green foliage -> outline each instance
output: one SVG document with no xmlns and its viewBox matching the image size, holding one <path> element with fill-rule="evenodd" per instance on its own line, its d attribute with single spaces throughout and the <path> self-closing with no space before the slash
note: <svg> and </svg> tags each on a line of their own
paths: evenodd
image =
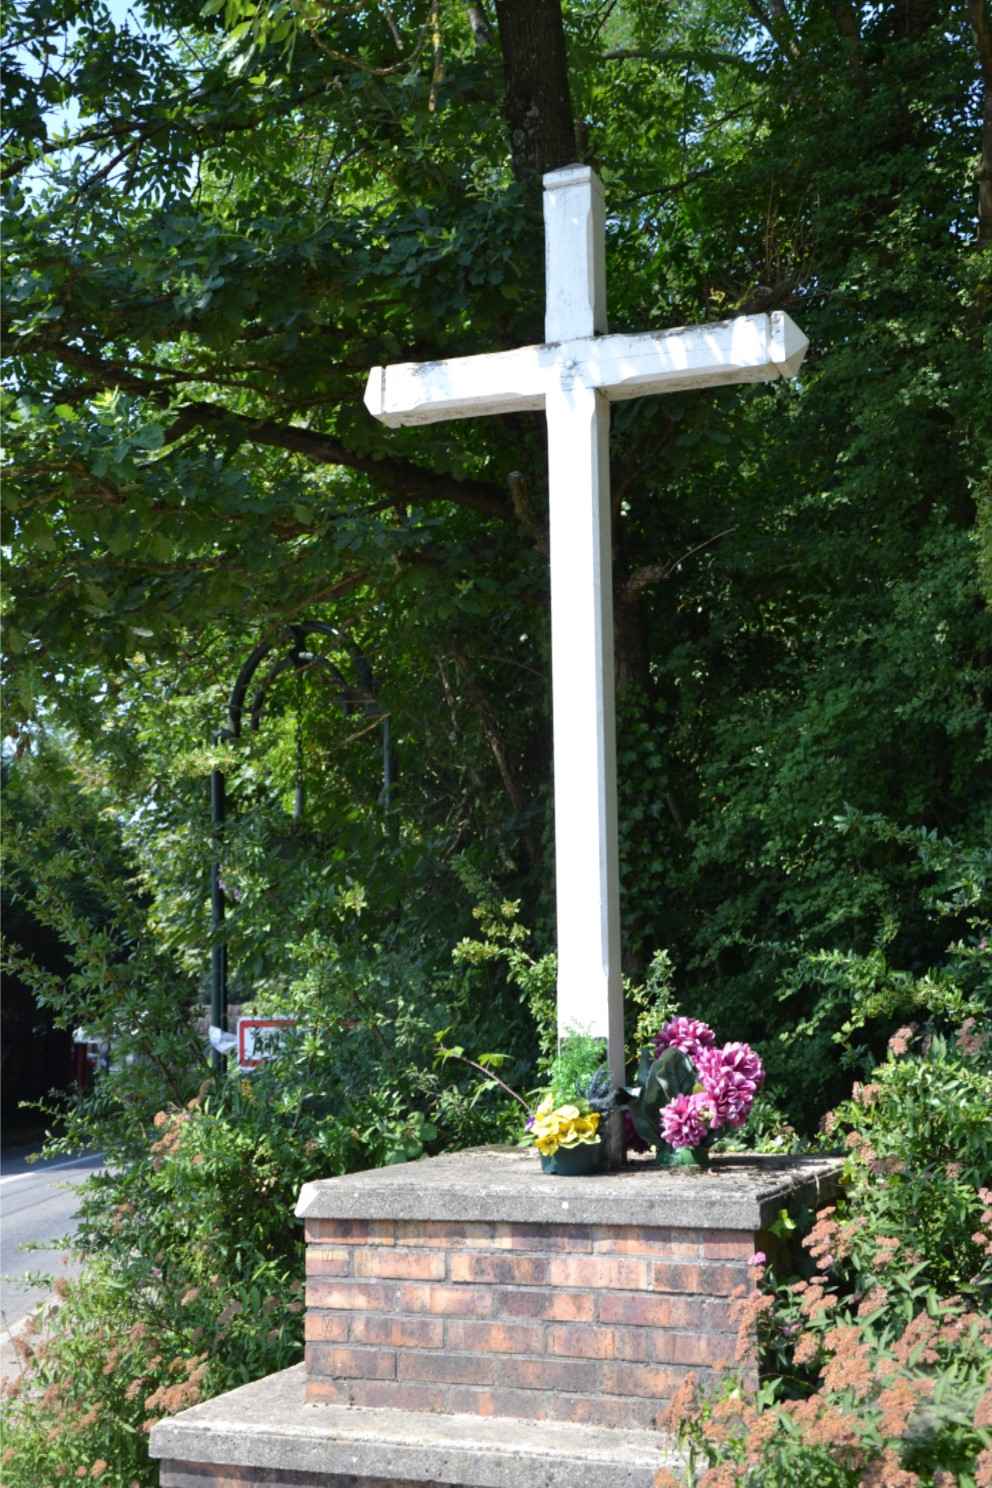
<svg viewBox="0 0 992 1488">
<path fill-rule="evenodd" d="M 540 419 L 526 414 L 389 432 L 366 416 L 360 398 L 369 366 L 521 345 L 541 337 L 541 237 L 537 205 L 507 161 L 499 47 L 476 43 L 461 11 L 445 16 L 440 60 L 415 10 L 345 12 L 317 23 L 308 7 L 156 0 L 121 25 L 98 3 L 10 6 L 4 325 L 9 353 L 6 628 L 7 710 L 26 725 L 180 736 L 203 749 L 248 646 L 300 614 L 326 616 L 368 648 L 401 765 L 393 806 L 401 836 L 495 878 L 496 902 L 518 903 L 543 952 L 552 946 L 545 455 Z M 978 849 L 989 804 L 990 623 L 984 578 L 992 421 L 986 325 L 992 259 L 979 245 L 969 179 L 979 130 L 979 64 L 964 9 L 947 1 L 911 12 L 898 0 L 855 12 L 798 6 L 760 23 L 752 6 L 626 0 L 621 8 L 563 7 L 582 148 L 607 179 L 609 308 L 614 329 L 686 324 L 746 311 L 788 308 L 812 341 L 799 382 L 617 403 L 612 413 L 620 831 L 626 976 L 636 983 L 659 945 L 679 968 L 681 1002 L 760 1046 L 790 1114 L 805 1122 L 838 1093 L 830 1042 L 865 987 L 941 973 L 947 950 L 898 844 L 834 831 L 844 808 Z M 362 859 L 357 878 L 373 897 L 382 839 L 337 808 L 368 805 L 375 753 L 341 717 L 315 726 L 312 802 L 334 801 L 324 846 Z M 195 957 L 191 790 L 170 802 L 162 786 L 144 832 L 170 844 L 155 866 L 163 927 Z M 260 819 L 267 780 L 288 781 L 288 748 L 233 768 Z M 545 1055 L 552 1053 L 547 995 L 533 984 Z M 865 1033 L 875 1054 L 889 1030 L 876 1016 Z M 509 473 L 521 472 L 525 497 L 508 496 Z M 273 943 L 259 915 L 256 954 Z"/>
<path fill-rule="evenodd" d="M 130 1118 L 133 1129 L 128 1159 L 92 1179 L 83 1196 L 79 1243 L 87 1259 L 79 1281 L 56 1284 L 57 1302 L 41 1328 L 30 1327 L 15 1402 L 5 1409 L 6 1483 L 35 1487 L 80 1466 L 97 1476 L 96 1461 L 105 1463 L 102 1480 L 126 1488 L 134 1481 L 155 1482 L 158 1472 L 147 1456 L 147 1433 L 156 1420 L 226 1389 L 296 1362 L 302 1347 L 302 1244 L 290 1218 L 301 1179 L 328 1169 L 342 1171 L 353 1145 L 348 1134 L 306 1124 L 296 1130 L 263 1107 L 250 1085 L 232 1078 L 217 1095 L 193 1097 L 185 1107 L 160 1111 L 147 1125 L 135 1113 L 119 1112 L 117 1128 Z"/>
<path fill-rule="evenodd" d="M 773 1304 L 762 1316 L 764 1327 L 789 1329 L 817 1362 L 817 1387 L 785 1399 L 777 1380 L 752 1393 L 731 1385 L 721 1398 L 689 1406 L 678 1424 L 695 1470 L 704 1486 L 727 1480 L 751 1488 L 814 1482 L 837 1488 L 857 1488 L 866 1482 L 897 1483 L 906 1488 L 925 1483 L 971 1488 L 984 1482 L 992 1448 L 988 1417 L 988 1373 L 992 1357 L 992 1340 L 986 1315 L 969 1309 L 958 1299 L 943 1301 L 888 1271 L 875 1293 L 866 1293 L 860 1303 L 826 1311 L 835 1296 L 812 1283 L 799 1282 L 757 1295 Z M 879 1304 L 877 1297 L 891 1285 L 894 1305 Z"/>
<path fill-rule="evenodd" d="M 777 1096 L 800 1125 L 809 1125 L 813 1102 L 839 1098 L 843 1079 L 842 1064 L 871 1066 L 897 1021 L 929 1009 L 945 1030 L 986 1009 L 990 972 L 989 852 L 981 839 L 951 839 L 931 829 L 899 827 L 884 818 L 849 808 L 832 823 L 841 858 L 856 882 L 873 857 L 877 863 L 870 873 L 879 908 L 873 934 L 866 933 L 862 945 L 824 945 L 825 931 L 810 931 L 805 943 L 752 940 L 776 987 L 774 1002 L 764 1003 L 761 1020 L 739 1000 L 743 977 L 710 982 L 711 1001 L 698 1008 L 708 1018 L 729 1003 L 739 1014 L 745 1029 L 753 1027 Z M 845 1046 L 841 1065 L 837 1061 L 836 1045 Z M 895 888 L 904 897 L 896 913 Z"/>
<path fill-rule="evenodd" d="M 623 938 L 628 962 L 639 966 L 654 937 L 658 901 L 663 897 L 670 865 L 663 846 L 669 811 L 667 800 L 666 728 L 661 721 L 665 710 L 663 698 L 651 703 L 635 688 L 620 701 L 617 720 L 618 846 L 623 890 Z"/>
<path fill-rule="evenodd" d="M 822 1145 L 832 1150 L 834 1144 L 829 1139 L 819 1135 L 810 1136 L 797 1130 L 789 1121 L 786 1113 L 767 1089 L 762 1089 L 756 1095 L 745 1125 L 735 1129 L 722 1129 L 712 1148 L 716 1152 L 752 1152 L 782 1155 L 803 1152 Z"/>
<path fill-rule="evenodd" d="M 907 1054 L 914 1032 L 907 1028 L 894 1035 L 887 1060 L 875 1069 L 867 1083 L 856 1083 L 852 1100 L 832 1113 L 831 1129 L 839 1133 L 848 1128 L 846 1178 L 862 1196 L 861 1206 L 876 1242 L 881 1235 L 910 1244 L 923 1278 L 941 1296 L 976 1293 L 980 1299 L 992 1289 L 992 1274 L 980 1234 L 981 1200 L 978 1194 L 992 1174 L 992 1135 L 988 1115 L 992 1101 L 992 1026 L 987 1015 L 980 1019 L 969 1017 L 953 1039 L 929 1031 L 919 1037 L 920 1053 Z M 862 1278 L 870 1273 L 870 1261 L 860 1255 L 856 1263 Z"/>
<path fill-rule="evenodd" d="M 483 976 L 485 991 L 493 990 L 492 973 L 496 967 L 504 967 L 507 980 L 517 988 L 533 1019 L 540 1051 L 545 1063 L 552 1059 L 557 1049 L 557 1011 L 556 992 L 557 958 L 553 951 L 535 959 L 525 946 L 532 933 L 519 921 L 520 901 L 498 900 L 491 886 L 466 864 L 461 867 L 460 876 L 478 900 L 472 912 L 484 939 L 463 938 L 452 951 L 455 962 Z"/>
<path fill-rule="evenodd" d="M 650 1147 L 660 1146 L 660 1116 L 662 1109 L 680 1094 L 691 1094 L 697 1083 L 697 1073 L 689 1056 L 677 1047 L 667 1047 L 656 1057 L 653 1049 L 643 1049 L 637 1074 L 637 1085 L 619 1090 L 617 1098 L 617 1105 L 628 1113 L 638 1137 Z"/>
<path fill-rule="evenodd" d="M 602 1115 L 603 1101 L 609 1103 L 608 1081 L 604 1092 L 601 1077 L 606 1058 L 606 1045 L 604 1039 L 571 1028 L 561 1041 L 548 1074 L 548 1088 L 553 1096 L 553 1103 L 556 1108 L 582 1099 Z M 599 1104 L 594 1103 L 593 1096 L 597 1098 Z"/>
<path fill-rule="evenodd" d="M 656 1032 L 678 1012 L 678 1003 L 675 988 L 675 967 L 667 950 L 659 949 L 654 952 L 645 974 L 643 983 L 625 983 L 626 1047 L 635 1051 L 643 1049 Z"/>
<path fill-rule="evenodd" d="M 3 850 L 7 883 L 40 923 L 57 930 L 70 955 L 73 970 L 66 976 L 43 970 L 11 944 L 4 947 L 6 965 L 30 985 L 39 1004 L 51 1010 L 57 1027 L 72 1030 L 79 1026 L 113 1039 L 114 1070 L 87 1108 L 72 1106 L 58 1113 L 68 1121 L 67 1146 L 106 1145 L 111 1159 L 132 1151 L 133 1129 L 113 1116 L 119 1103 L 118 1082 L 145 1121 L 166 1101 L 181 1105 L 193 1095 L 207 1068 L 192 1023 L 197 987 L 149 932 L 147 903 L 142 900 L 134 861 L 123 848 L 116 807 L 97 776 L 48 741 L 33 758 L 24 758 L 8 782 Z"/>
</svg>

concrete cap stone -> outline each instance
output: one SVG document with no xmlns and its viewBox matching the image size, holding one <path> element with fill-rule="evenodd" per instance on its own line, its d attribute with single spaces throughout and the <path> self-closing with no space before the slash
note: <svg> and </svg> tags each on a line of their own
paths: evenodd
<svg viewBox="0 0 992 1488">
<path fill-rule="evenodd" d="M 560 1422 L 511 1420 L 305 1403 L 302 1364 L 160 1421 L 151 1432 L 150 1453 L 162 1461 L 163 1481 L 168 1482 L 170 1464 L 193 1463 L 265 1471 L 265 1482 L 279 1485 L 282 1474 L 316 1474 L 330 1488 L 339 1480 L 351 1488 L 365 1479 L 392 1484 L 450 1484 L 465 1488 L 604 1488 L 649 1488 L 660 1467 L 678 1465 L 679 1456 L 670 1439 L 661 1433 L 634 1429 L 615 1430 Z"/>
<path fill-rule="evenodd" d="M 634 1159 L 622 1170 L 577 1178 L 542 1173 L 535 1151 L 510 1147 L 486 1147 L 308 1183 L 301 1190 L 295 1214 L 301 1219 L 376 1219 L 549 1224 L 587 1224 L 758 1231 L 774 1221 L 781 1210 L 827 1202 L 835 1190 L 841 1162 L 838 1158 L 740 1155 L 714 1156 L 709 1170 L 656 1168 L 648 1159 Z"/>
</svg>

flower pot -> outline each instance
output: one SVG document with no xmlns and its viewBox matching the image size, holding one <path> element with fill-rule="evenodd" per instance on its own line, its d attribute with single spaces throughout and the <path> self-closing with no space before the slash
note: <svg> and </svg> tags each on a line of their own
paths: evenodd
<svg viewBox="0 0 992 1488">
<path fill-rule="evenodd" d="M 656 1151 L 655 1165 L 666 1168 L 679 1167 L 706 1169 L 710 1166 L 710 1153 L 708 1147 L 702 1145 L 692 1148 L 672 1148 L 665 1144 Z"/>
<path fill-rule="evenodd" d="M 563 1176 L 583 1176 L 600 1172 L 602 1156 L 602 1142 L 595 1143 L 582 1143 L 573 1148 L 559 1147 L 553 1155 L 540 1157 L 542 1171 Z"/>
</svg>

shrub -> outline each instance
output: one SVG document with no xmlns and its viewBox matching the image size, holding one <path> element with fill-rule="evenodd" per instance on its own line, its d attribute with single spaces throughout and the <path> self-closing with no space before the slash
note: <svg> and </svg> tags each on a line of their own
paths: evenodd
<svg viewBox="0 0 992 1488">
<path fill-rule="evenodd" d="M 985 1186 L 992 1171 L 992 1027 L 972 1017 L 951 1040 L 929 1032 L 916 1040 L 909 1029 L 898 1031 L 884 1063 L 826 1123 L 845 1137 L 844 1199 L 822 1212 L 803 1243 L 808 1255 L 802 1274 L 778 1278 L 758 1267 L 755 1288 L 738 1299 L 740 1372 L 717 1398 L 699 1399 L 690 1387 L 674 1399 L 669 1416 L 687 1446 L 699 1488 L 786 1488 L 814 1483 L 832 1488 L 910 1488 L 928 1482 L 940 1488 L 989 1488 L 992 1482 L 992 1188 Z"/>
<path fill-rule="evenodd" d="M 64 1287 L 43 1331 L 22 1340 L 22 1373 L 5 1408 L 4 1488 L 38 1488 L 83 1473 L 115 1488 L 156 1483 L 158 1467 L 147 1460 L 147 1432 L 156 1418 L 296 1362 L 302 1349 L 303 1238 L 293 1212 L 303 1182 L 506 1135 L 518 1125 L 514 1103 L 497 1089 L 480 1093 L 459 1069 L 436 1069 L 436 1034 L 452 1024 L 483 1048 L 498 1036 L 513 1051 L 526 1016 L 494 977 L 486 999 L 477 1000 L 428 915 L 418 917 L 412 887 L 403 919 L 384 901 L 370 908 L 362 883 L 340 865 L 267 863 L 280 877 L 280 897 L 273 897 L 264 874 L 239 870 L 242 917 L 264 929 L 269 961 L 255 973 L 243 944 L 238 974 L 261 1010 L 296 1020 L 270 1059 L 250 1074 L 210 1075 L 204 1035 L 196 1029 L 197 984 L 164 934 L 161 895 L 137 892 L 142 844 L 122 844 L 102 787 L 82 788 L 77 771 L 47 777 L 42 809 L 23 813 L 8 841 L 17 887 L 72 951 L 72 971 L 65 978 L 38 972 L 12 947 L 7 954 L 66 1028 L 81 1022 L 111 1032 L 113 1063 L 83 1099 L 51 1103 L 47 1114 L 65 1122 L 65 1135 L 49 1150 L 101 1147 L 108 1165 L 83 1191 L 77 1244 L 85 1255 L 81 1281 Z"/>
<path fill-rule="evenodd" d="M 242 1249 L 233 1267 L 214 1256 L 221 1269 L 194 1285 L 188 1257 L 179 1257 L 163 1272 L 136 1255 L 133 1267 L 120 1266 L 119 1255 L 90 1257 L 79 1281 L 57 1283 L 57 1297 L 42 1323 L 34 1318 L 16 1342 L 22 1373 L 7 1389 L 4 1428 L 3 1482 L 6 1488 L 43 1488 L 74 1477 L 98 1478 L 103 1488 L 125 1488 L 157 1482 L 157 1465 L 148 1461 L 148 1434 L 155 1422 L 232 1385 L 287 1366 L 298 1358 L 302 1336 L 302 1281 L 272 1260 Z"/>
</svg>

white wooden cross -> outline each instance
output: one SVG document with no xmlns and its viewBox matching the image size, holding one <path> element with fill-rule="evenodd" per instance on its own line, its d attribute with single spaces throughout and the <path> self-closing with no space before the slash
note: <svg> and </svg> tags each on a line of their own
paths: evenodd
<svg viewBox="0 0 992 1488">
<path fill-rule="evenodd" d="M 624 1081 L 616 784 L 608 405 L 615 400 L 709 386 L 794 377 L 809 342 L 783 312 L 636 335 L 607 335 L 605 279 L 605 222 L 602 184 L 590 167 L 575 165 L 545 175 L 546 283 L 546 344 L 437 362 L 373 368 L 364 399 L 371 414 L 392 427 L 521 410 L 545 410 L 548 431 L 559 1037 L 572 1028 L 607 1037 L 611 1074 L 618 1085 Z"/>
</svg>

